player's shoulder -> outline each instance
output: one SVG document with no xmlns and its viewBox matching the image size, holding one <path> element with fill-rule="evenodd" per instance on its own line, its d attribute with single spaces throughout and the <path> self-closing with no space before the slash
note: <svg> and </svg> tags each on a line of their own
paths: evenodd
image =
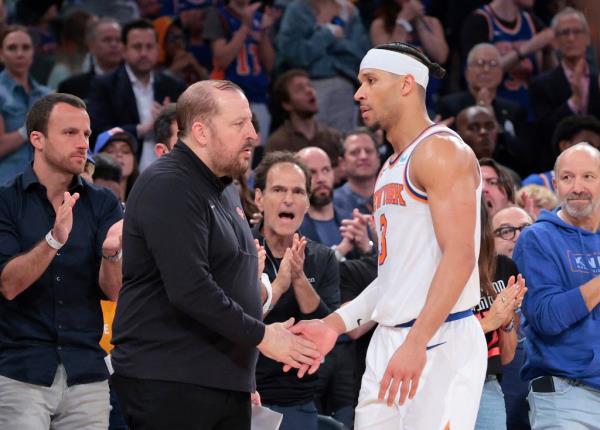
<svg viewBox="0 0 600 430">
<path fill-rule="evenodd" d="M 438 132 L 424 139 L 414 150 L 414 159 L 422 159 L 432 161 L 467 161 L 475 159 L 475 155 L 471 148 L 468 146 L 458 134 L 450 129 L 441 128 Z"/>
</svg>

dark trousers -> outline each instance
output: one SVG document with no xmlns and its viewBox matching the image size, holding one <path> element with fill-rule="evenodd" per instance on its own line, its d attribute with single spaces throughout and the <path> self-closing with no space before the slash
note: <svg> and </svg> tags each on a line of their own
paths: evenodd
<svg viewBox="0 0 600 430">
<path fill-rule="evenodd" d="M 128 426 L 133 430 L 250 430 L 251 410 L 249 393 L 240 392 L 210 388 L 184 383 L 131 378 L 117 375 L 113 375 L 112 384 L 117 394 L 123 415 Z"/>
</svg>

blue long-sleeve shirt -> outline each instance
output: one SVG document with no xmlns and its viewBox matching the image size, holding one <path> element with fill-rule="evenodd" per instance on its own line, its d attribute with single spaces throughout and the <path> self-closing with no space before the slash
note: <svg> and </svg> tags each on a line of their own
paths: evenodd
<svg viewBox="0 0 600 430">
<path fill-rule="evenodd" d="M 548 375 L 560 376 L 579 380 L 600 390 L 600 306 L 596 306 L 591 312 L 587 308 L 579 287 L 591 280 L 600 273 L 600 232 L 593 233 L 567 223 L 557 216 L 558 209 L 552 212 L 544 211 L 534 225 L 523 231 L 516 245 L 513 258 L 526 280 L 528 290 L 523 303 L 526 360 L 522 372 L 523 378 L 529 380 L 539 376 Z"/>
<path fill-rule="evenodd" d="M 317 23 L 315 14 L 306 0 L 295 0 L 287 7 L 281 21 L 281 26 L 276 41 L 278 53 L 277 59 L 279 67 L 288 68 L 301 68 L 307 71 L 311 78 L 327 78 L 341 75 L 355 81 L 359 70 L 360 62 L 370 46 L 369 38 L 362 24 L 358 10 L 354 7 L 349 18 L 343 25 L 344 37 L 337 39 L 328 28 Z"/>
</svg>

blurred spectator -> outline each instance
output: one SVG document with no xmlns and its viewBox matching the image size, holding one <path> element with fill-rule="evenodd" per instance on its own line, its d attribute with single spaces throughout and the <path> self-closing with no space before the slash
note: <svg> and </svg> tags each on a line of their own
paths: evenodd
<svg viewBox="0 0 600 430">
<path fill-rule="evenodd" d="M 514 358 L 517 342 L 515 326 L 518 322 L 515 310 L 519 308 L 526 290 L 521 279 L 517 279 L 518 271 L 516 266 L 512 260 L 506 256 L 497 254 L 494 245 L 494 238 L 488 213 L 482 205 L 481 210 L 481 243 L 478 261 L 481 299 L 475 310 L 475 314 L 478 319 L 485 334 L 488 348 L 488 366 L 475 426 L 475 430 L 506 430 L 507 415 L 504 396 L 500 384 L 503 372 L 502 366 L 511 362 Z"/>
<path fill-rule="evenodd" d="M 381 0 L 376 17 L 371 24 L 370 31 L 371 42 L 373 46 L 390 42 L 406 42 L 420 47 L 431 60 L 441 64 L 445 63 L 448 57 L 448 46 L 444 37 L 444 31 L 440 22 L 437 18 L 425 15 L 425 8 L 421 0 Z"/>
<path fill-rule="evenodd" d="M 516 203 L 530 214 L 534 220 L 538 218 L 542 208 L 548 211 L 552 211 L 556 207 L 558 202 L 556 196 L 553 191 L 543 186 L 534 184 L 530 184 L 522 187 L 516 192 Z"/>
<path fill-rule="evenodd" d="M 155 30 L 149 21 L 139 20 L 128 23 L 122 29 L 122 40 L 125 46 L 124 55 L 125 63 L 112 72 L 95 78 L 92 82 L 88 103 L 90 115 L 94 120 L 92 127 L 96 135 L 103 131 L 116 126 L 120 127 L 137 138 L 138 142 L 137 155 L 141 171 L 157 158 L 154 153 L 154 140 L 152 129 L 155 120 L 163 106 L 176 101 L 184 88 L 183 83 L 161 72 L 152 71 L 157 61 L 157 42 Z"/>
<path fill-rule="evenodd" d="M 527 167 L 523 165 L 523 161 L 518 154 L 519 148 L 515 148 L 515 140 L 507 139 L 513 146 L 507 147 L 506 143 L 500 141 L 500 129 L 492 110 L 486 106 L 477 105 L 463 109 L 458 115 L 456 121 L 456 130 L 464 140 L 473 150 L 478 158 L 492 158 L 499 163 L 517 170 L 521 173 Z"/>
<path fill-rule="evenodd" d="M 140 15 L 138 6 L 136 1 L 132 0 L 64 0 L 64 4 L 63 8 L 75 8 L 85 10 L 91 14 L 100 17 L 113 18 L 122 25 L 133 20 L 139 19 Z"/>
<path fill-rule="evenodd" d="M 337 259 L 342 261 L 349 257 L 356 258 L 363 254 L 370 254 L 374 247 L 369 237 L 366 218 L 356 211 L 349 213 L 335 207 L 333 201 L 333 193 L 334 175 L 330 160 L 326 153 L 321 148 L 309 147 L 299 151 L 298 155 L 311 171 L 311 183 L 310 206 L 307 214 L 300 228 L 301 234 L 312 240 L 322 243 L 334 249 Z"/>
<path fill-rule="evenodd" d="M 421 0 L 381 0 L 370 28 L 370 38 L 373 46 L 391 42 L 406 42 L 418 47 L 433 61 L 441 64 L 446 63 L 449 53 L 448 45 L 444 36 L 444 30 L 438 18 L 426 15 L 425 6 Z M 431 77 L 427 87 L 427 104 L 428 108 L 435 106 L 441 86 L 441 81 Z"/>
<path fill-rule="evenodd" d="M 182 81 L 188 85 L 208 78 L 208 70 L 199 64 L 194 55 L 186 50 L 186 39 L 183 30 L 179 21 L 175 20 L 168 26 L 165 33 L 162 47 L 164 52 L 164 61 L 162 65 L 165 72 Z"/>
<path fill-rule="evenodd" d="M 186 48 L 206 70 L 211 71 L 213 66 L 213 58 L 211 45 L 204 37 L 204 25 L 207 9 L 211 4 L 211 0 L 178 0 L 177 14 L 186 37 Z"/>
<path fill-rule="evenodd" d="M 496 46 L 501 55 L 502 69 L 506 74 L 502 83 L 498 90 L 498 95 L 502 97 L 516 102 L 529 111 L 528 87 L 530 80 L 540 72 L 554 66 L 553 55 L 549 48 L 554 36 L 551 29 L 542 30 L 544 26 L 539 19 L 524 9 L 533 6 L 534 0 L 495 0 L 474 11 L 465 21 L 462 28 L 461 45 L 463 58 L 477 43 L 488 42 Z"/>
<path fill-rule="evenodd" d="M 161 6 L 162 0 L 135 0 L 138 6 L 140 18 L 149 20 L 153 20 L 159 17 L 161 13 Z"/>
<path fill-rule="evenodd" d="M 481 168 L 483 187 L 482 193 L 488 214 L 492 217 L 500 210 L 515 202 L 515 184 L 507 168 L 494 160 L 489 158 L 484 158 L 479 160 Z"/>
<path fill-rule="evenodd" d="M 115 196 L 120 200 L 121 190 L 122 168 L 120 163 L 112 156 L 106 153 L 94 154 L 93 159 L 95 163 L 95 168 L 93 176 L 93 183 L 97 186 L 107 188 L 112 191 Z M 107 344 L 102 348 L 107 350 Z"/>
<path fill-rule="evenodd" d="M 307 71 L 315 87 L 319 109 L 317 119 L 343 132 L 348 131 L 356 126 L 358 113 L 353 97 L 358 81 L 356 77 L 360 62 L 369 47 L 369 40 L 356 7 L 349 0 L 295 0 L 286 8 L 277 37 L 277 61 L 279 70 L 287 70 L 293 68 L 300 68 Z"/>
<path fill-rule="evenodd" d="M 339 144 L 342 136 L 340 132 L 316 120 L 315 116 L 319 110 L 315 88 L 307 73 L 303 70 L 295 69 L 286 72 L 279 76 L 274 85 L 273 90 L 275 101 L 286 112 L 287 120 L 269 136 L 266 145 L 266 152 L 285 150 L 295 152 L 310 146 L 320 147 L 327 153 L 339 179 L 342 175 L 338 168 L 340 155 Z"/>
<path fill-rule="evenodd" d="M 538 149 L 540 160 L 539 167 L 546 169 L 552 168 L 554 160 L 554 153 L 549 145 L 554 127 L 564 118 L 573 114 L 582 115 L 591 115 L 600 119 L 600 91 L 597 71 L 592 70 L 586 60 L 586 51 L 590 43 L 590 38 L 588 25 L 584 15 L 579 11 L 572 8 L 566 8 L 559 12 L 552 20 L 552 28 L 555 34 L 556 44 L 561 60 L 558 67 L 537 77 L 531 84 L 530 95 L 537 127 Z"/>
<path fill-rule="evenodd" d="M 373 214 L 373 194 L 380 167 L 380 163 L 375 135 L 367 128 L 362 127 L 351 131 L 345 136 L 343 143 L 343 152 L 341 165 L 347 179 L 346 183 L 334 191 L 334 206 L 339 208 L 350 214 L 354 209 L 358 209 L 362 214 Z"/>
<path fill-rule="evenodd" d="M 527 119 L 527 111 L 517 103 L 498 96 L 497 93 L 498 87 L 501 83 L 503 74 L 500 53 L 494 45 L 487 43 L 481 43 L 474 46 L 468 54 L 466 63 L 465 76 L 468 91 L 448 94 L 440 99 L 436 112 L 444 119 L 454 117 L 463 109 L 476 104 L 492 108 L 500 128 L 501 134 L 501 140 L 504 140 L 504 134 L 513 137 L 520 133 Z"/>
<path fill-rule="evenodd" d="M 129 133 L 120 128 L 116 127 L 102 133 L 98 136 L 94 150 L 94 154 L 104 153 L 114 158 L 120 164 L 122 171 L 119 193 L 117 195 L 121 202 L 126 202 L 129 193 L 139 174 L 137 162 L 135 155 L 137 151 L 137 140 Z"/>
<path fill-rule="evenodd" d="M 556 160 L 556 185 L 560 206 L 552 212 L 543 212 L 536 222 L 522 232 L 514 251 L 514 259 L 528 283 L 528 292 L 523 303 L 526 360 L 521 374 L 530 384 L 529 400 L 531 421 L 534 429 L 567 428 L 597 429 L 600 422 L 600 367 L 596 365 L 597 353 L 600 348 L 600 338 L 596 335 L 600 329 L 600 267 L 597 260 L 600 250 L 600 151 L 587 144 L 578 144 L 564 151 Z"/>
<path fill-rule="evenodd" d="M 58 49 L 55 57 L 56 61 L 52 68 L 46 85 L 55 91 L 60 82 L 75 74 L 79 74 L 83 69 L 83 65 L 87 50 L 85 38 L 85 31 L 90 21 L 97 19 L 84 10 L 75 10 L 59 21 L 58 25 L 59 29 L 58 34 Z"/>
<path fill-rule="evenodd" d="M 89 54 L 89 70 L 84 73 L 73 76 L 61 82 L 58 87 L 58 92 L 70 93 L 83 99 L 87 99 L 93 78 L 112 71 L 118 67 L 123 58 L 123 45 L 121 39 L 121 28 L 118 22 L 112 18 L 101 18 L 89 20 L 86 28 L 85 37 Z"/>
<path fill-rule="evenodd" d="M 34 62 L 31 68 L 31 74 L 40 83 L 46 83 L 50 72 L 54 64 L 57 47 L 57 41 L 54 26 L 59 15 L 61 0 L 17 0 L 15 8 L 15 19 L 17 23 L 27 27 L 32 38 L 35 53 L 34 58 Z"/>
<path fill-rule="evenodd" d="M 270 36 L 270 31 L 282 12 L 277 9 L 266 6 L 264 12 L 260 12 L 261 2 L 250 3 L 250 0 L 230 0 L 227 5 L 216 9 L 210 9 L 205 21 L 204 37 L 211 42 L 214 66 L 212 77 L 230 80 L 239 85 L 244 91 L 250 103 L 251 110 L 256 114 L 262 133 L 262 140 L 266 140 L 270 127 L 271 118 L 267 106 L 267 91 L 271 72 L 275 62 L 275 51 Z"/>
<path fill-rule="evenodd" d="M 162 109 L 155 121 L 153 126 L 154 136 L 156 141 L 154 150 L 157 157 L 158 158 L 170 152 L 173 148 L 178 139 L 178 127 L 176 117 L 176 103 L 171 103 Z"/>
<path fill-rule="evenodd" d="M 33 150 L 28 141 L 28 134 L 24 124 L 28 110 L 38 99 L 49 93 L 50 89 L 40 85 L 29 75 L 34 53 L 32 40 L 26 27 L 12 25 L 4 28 L 4 31 L 0 37 L 0 56 L 5 68 L 0 74 L 0 186 L 24 170 L 32 159 Z"/>
<path fill-rule="evenodd" d="M 570 116 L 560 121 L 554 130 L 551 146 L 553 154 L 556 156 L 568 148 L 580 142 L 586 142 L 600 150 L 600 120 L 594 117 L 588 116 Z M 523 185 L 536 184 L 545 186 L 555 193 L 554 182 L 554 170 L 549 170 L 541 173 L 531 174 L 523 180 Z"/>
<path fill-rule="evenodd" d="M 264 273 L 268 275 L 272 290 L 272 298 L 264 319 L 265 323 L 285 322 L 290 318 L 297 320 L 323 318 L 339 307 L 340 298 L 339 281 L 339 266 L 333 251 L 322 244 L 299 237 L 297 232 L 309 207 L 310 172 L 291 152 L 274 152 L 264 158 L 256 169 L 255 185 L 256 203 L 263 215 L 263 222 L 254 228 L 253 235 L 266 250 Z M 318 413 L 314 401 L 318 375 L 306 375 L 299 379 L 294 372 L 284 373 L 281 364 L 261 354 L 256 367 L 256 379 L 257 389 L 265 406 L 283 414 L 282 430 L 318 430 L 317 417 Z"/>
</svg>

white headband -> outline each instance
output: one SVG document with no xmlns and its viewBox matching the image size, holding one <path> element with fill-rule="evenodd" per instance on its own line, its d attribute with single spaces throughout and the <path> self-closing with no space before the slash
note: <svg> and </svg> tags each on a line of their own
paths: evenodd
<svg viewBox="0 0 600 430">
<path fill-rule="evenodd" d="M 429 71 L 427 66 L 408 55 L 401 53 L 385 49 L 374 49 L 369 50 L 362 60 L 360 66 L 360 70 L 365 69 L 378 69 L 398 75 L 405 75 L 409 74 L 413 76 L 417 84 L 421 85 L 426 90 L 429 78 Z"/>
</svg>

